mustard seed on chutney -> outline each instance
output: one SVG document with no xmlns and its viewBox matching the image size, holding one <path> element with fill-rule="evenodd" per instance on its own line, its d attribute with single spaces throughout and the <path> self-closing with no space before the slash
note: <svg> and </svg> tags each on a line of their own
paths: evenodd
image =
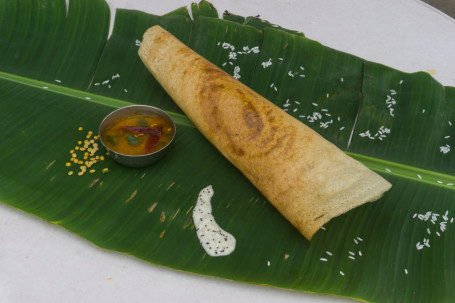
<svg viewBox="0 0 455 303">
<path fill-rule="evenodd" d="M 107 128 L 102 135 L 102 139 L 107 147 L 118 153 L 128 155 L 143 155 L 155 152 L 166 146 L 169 143 L 173 136 L 174 130 L 168 121 L 160 117 L 151 115 L 134 115 L 117 119 L 114 123 Z"/>
</svg>

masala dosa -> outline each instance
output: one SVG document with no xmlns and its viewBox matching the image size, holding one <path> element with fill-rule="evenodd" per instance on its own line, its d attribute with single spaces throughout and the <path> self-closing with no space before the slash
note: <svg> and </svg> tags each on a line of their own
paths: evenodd
<svg viewBox="0 0 455 303">
<path fill-rule="evenodd" d="M 330 219 L 367 202 L 377 200 L 390 188 L 391 184 L 359 162 L 350 157 L 310 128 L 290 115 L 189 48 L 169 33 L 159 26 L 153 26 L 145 32 L 139 51 L 139 56 L 155 78 L 200 131 L 231 163 L 236 166 L 283 216 L 288 220 L 309 240 Z"/>
</svg>

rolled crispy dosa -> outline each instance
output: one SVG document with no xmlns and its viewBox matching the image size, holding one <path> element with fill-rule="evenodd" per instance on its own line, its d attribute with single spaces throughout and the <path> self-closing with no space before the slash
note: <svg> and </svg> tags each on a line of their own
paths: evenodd
<svg viewBox="0 0 455 303">
<path fill-rule="evenodd" d="M 236 166 L 279 211 L 288 220 L 309 240 L 330 219 L 364 203 L 380 198 L 384 192 L 390 188 L 391 184 L 359 162 L 351 158 L 311 129 L 269 101 L 193 51 L 159 26 L 152 26 L 144 35 L 139 51 L 139 56 L 155 78 L 201 132 L 232 164 Z"/>
</svg>

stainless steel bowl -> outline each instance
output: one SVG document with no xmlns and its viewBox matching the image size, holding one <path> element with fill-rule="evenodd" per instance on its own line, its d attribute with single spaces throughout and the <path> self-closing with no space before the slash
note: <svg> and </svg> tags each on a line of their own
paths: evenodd
<svg viewBox="0 0 455 303">
<path fill-rule="evenodd" d="M 174 121 L 167 113 L 160 109 L 152 106 L 142 105 L 131 105 L 116 110 L 112 112 L 104 118 L 99 127 L 98 136 L 101 142 L 108 152 L 110 157 L 122 165 L 130 167 L 144 167 L 152 164 L 161 159 L 167 153 L 176 133 L 176 126 Z M 145 115 L 155 115 L 167 120 L 173 129 L 173 136 L 167 145 L 157 151 L 143 155 L 130 155 L 118 153 L 107 146 L 103 141 L 103 132 L 118 119 L 129 116 L 136 115 Z"/>
</svg>

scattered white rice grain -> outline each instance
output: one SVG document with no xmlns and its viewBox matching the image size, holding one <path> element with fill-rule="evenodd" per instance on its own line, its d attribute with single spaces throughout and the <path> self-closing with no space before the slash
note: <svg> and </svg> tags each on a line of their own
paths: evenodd
<svg viewBox="0 0 455 303">
<path fill-rule="evenodd" d="M 321 110 L 321 111 L 326 112 L 328 112 L 328 109 L 324 109 L 326 108 L 322 109 Z"/>
<path fill-rule="evenodd" d="M 437 180 L 438 185 L 439 184 L 443 184 L 443 182 L 439 180 Z"/>
<path fill-rule="evenodd" d="M 325 230 L 327 229 L 323 226 L 321 227 L 320 228 L 320 229 Z"/>
<path fill-rule="evenodd" d="M 450 134 L 449 136 L 445 136 L 444 138 L 446 139 L 450 138 Z"/>
<path fill-rule="evenodd" d="M 354 239 L 355 244 L 358 245 L 358 240 L 356 239 Z"/>
<path fill-rule="evenodd" d="M 97 86 L 101 84 L 98 82 L 93 84 L 95 85 L 93 86 Z"/>
<path fill-rule="evenodd" d="M 364 240 L 360 237 L 357 237 L 357 240 L 362 241 Z"/>
<path fill-rule="evenodd" d="M 239 66 L 235 66 L 234 71 L 233 77 L 238 80 L 239 79 L 241 78 L 240 73 L 239 75 L 240 69 L 240 67 Z"/>
<path fill-rule="evenodd" d="M 253 47 L 250 51 L 252 51 L 253 53 L 257 53 L 256 54 L 260 52 L 259 46 L 257 46 Z"/>
<path fill-rule="evenodd" d="M 299 77 L 305 77 L 305 75 L 304 74 L 300 74 Z"/>
<path fill-rule="evenodd" d="M 339 129 L 341 131 L 346 128 L 344 126 Z"/>
<path fill-rule="evenodd" d="M 351 251 L 348 252 L 348 253 L 353 256 L 355 256 L 355 253 Z"/>
<path fill-rule="evenodd" d="M 440 233 L 439 232 L 435 232 L 438 237 L 440 237 Z"/>
<path fill-rule="evenodd" d="M 275 86 L 272 88 L 276 91 L 277 91 L 277 87 Z"/>
<path fill-rule="evenodd" d="M 329 93 L 328 94 L 327 92 L 326 97 L 329 98 Z"/>
<path fill-rule="evenodd" d="M 288 74 L 290 77 L 294 77 L 294 73 L 293 75 L 292 71 L 289 71 Z"/>
<path fill-rule="evenodd" d="M 344 82 L 344 80 L 342 76 L 341 78 L 341 82 Z"/>
<path fill-rule="evenodd" d="M 274 83 L 273 83 L 270 85 L 271 89 L 274 85 Z"/>
<path fill-rule="evenodd" d="M 443 222 L 441 222 L 440 225 L 440 229 L 443 233 L 446 229 L 446 226 L 447 222 L 445 221 Z"/>
<path fill-rule="evenodd" d="M 344 276 L 345 275 L 343 271 L 339 271 L 340 275 Z"/>
<path fill-rule="evenodd" d="M 440 146 L 440 152 L 444 154 L 448 154 L 446 153 L 450 152 L 451 148 L 450 145 L 447 144 L 443 146 Z"/>
<path fill-rule="evenodd" d="M 304 70 L 304 67 L 300 66 L 299 68 L 302 70 Z"/>
<path fill-rule="evenodd" d="M 427 233 L 431 235 L 431 232 L 429 228 L 426 229 Z"/>
<path fill-rule="evenodd" d="M 403 82 L 403 80 L 400 80 L 399 82 L 400 86 Z"/>
<path fill-rule="evenodd" d="M 316 103 L 312 103 L 313 106 L 317 107 L 319 105 Z"/>
<path fill-rule="evenodd" d="M 452 125 L 451 121 L 448 121 L 449 126 L 453 126 Z"/>
<path fill-rule="evenodd" d="M 228 65 L 227 64 L 227 62 L 225 62 L 221 65 L 224 66 Z"/>
<path fill-rule="evenodd" d="M 361 251 L 358 251 L 359 256 L 363 256 Z"/>
<path fill-rule="evenodd" d="M 46 86 L 41 87 L 44 89 L 48 89 L 48 87 Z"/>
<path fill-rule="evenodd" d="M 404 271 L 407 276 L 408 272 L 408 271 L 405 267 Z"/>
<path fill-rule="evenodd" d="M 430 247 L 429 240 L 430 239 L 424 238 L 423 241 L 423 245 L 428 246 L 426 247 Z"/>
<path fill-rule="evenodd" d="M 237 58 L 237 53 L 232 51 L 231 51 L 228 56 L 228 59 L 231 60 L 236 60 Z"/>
<path fill-rule="evenodd" d="M 396 93 L 396 91 L 392 89 L 391 88 L 390 93 L 391 95 L 395 95 Z"/>
<path fill-rule="evenodd" d="M 327 255 L 332 256 L 333 255 L 330 251 L 326 251 L 326 253 Z"/>
<path fill-rule="evenodd" d="M 233 65 L 233 62 L 227 62 L 231 65 Z"/>
<path fill-rule="evenodd" d="M 320 261 L 327 262 L 327 259 L 325 258 L 320 258 Z"/>
<path fill-rule="evenodd" d="M 261 64 L 264 69 L 272 65 L 271 58 L 268 59 L 270 60 L 262 62 Z"/>
<path fill-rule="evenodd" d="M 390 173 L 392 171 L 388 168 L 385 168 L 385 172 L 386 171 Z"/>
<path fill-rule="evenodd" d="M 292 111 L 295 112 L 299 109 L 297 108 L 296 108 Z"/>
<path fill-rule="evenodd" d="M 355 260 L 355 257 L 353 256 L 349 256 L 350 259 Z"/>
<path fill-rule="evenodd" d="M 87 96 L 88 97 L 85 97 L 86 100 L 90 100 L 91 98 Z"/>
<path fill-rule="evenodd" d="M 128 90 L 126 89 L 123 90 L 125 91 L 123 92 L 128 93 Z"/>
<path fill-rule="evenodd" d="M 450 221 L 450 223 L 453 223 L 454 219 L 453 216 Z"/>
<path fill-rule="evenodd" d="M 294 102 L 297 104 L 300 104 L 300 102 L 295 100 Z"/>
<path fill-rule="evenodd" d="M 419 174 L 417 174 L 417 177 L 420 179 L 422 179 L 422 176 Z"/>
<path fill-rule="evenodd" d="M 270 261 L 267 261 L 267 266 L 270 266 L 271 262 L 270 264 Z"/>
<path fill-rule="evenodd" d="M 109 80 L 106 80 L 101 83 L 104 85 L 109 83 Z"/>
<path fill-rule="evenodd" d="M 235 49 L 236 48 L 232 45 L 226 42 L 222 42 L 224 43 L 222 45 L 223 49 L 228 49 L 228 48 L 232 50 L 233 52 Z"/>
<path fill-rule="evenodd" d="M 422 112 L 422 114 L 425 113 L 425 109 L 423 109 Z"/>
<path fill-rule="evenodd" d="M 416 212 L 413 216 L 414 219 L 417 215 L 417 214 Z"/>
<path fill-rule="evenodd" d="M 61 80 L 55 79 L 54 81 L 58 83 L 61 83 Z"/>
<path fill-rule="evenodd" d="M 283 61 L 284 59 L 280 57 L 279 59 L 278 57 L 278 60 Z"/>
</svg>

